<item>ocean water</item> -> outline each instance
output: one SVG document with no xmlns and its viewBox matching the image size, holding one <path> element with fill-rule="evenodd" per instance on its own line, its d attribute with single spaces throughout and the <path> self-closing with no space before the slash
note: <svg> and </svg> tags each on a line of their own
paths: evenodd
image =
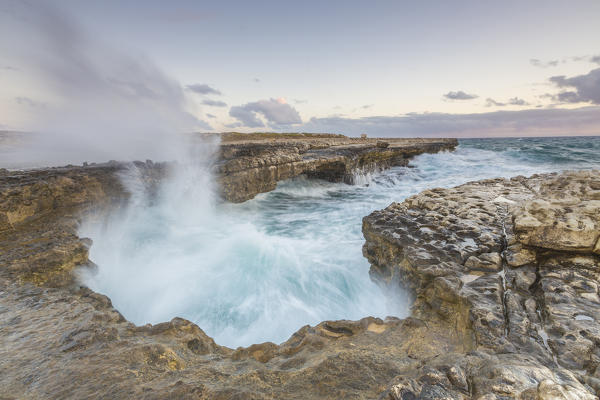
<svg viewBox="0 0 600 400">
<path fill-rule="evenodd" d="M 369 280 L 368 263 L 360 251 L 364 241 L 361 230 L 362 216 L 428 188 L 448 187 L 483 178 L 504 177 L 562 170 L 600 168 L 600 137 L 572 138 L 508 139 L 462 139 L 456 151 L 416 156 L 409 167 L 399 167 L 359 177 L 360 184 L 353 186 L 299 178 L 279 183 L 277 189 L 242 204 L 220 204 L 214 200 L 210 176 L 193 168 L 164 186 L 157 201 L 148 201 L 133 171 L 123 179 L 134 195 L 131 207 L 101 222 L 91 220 L 81 229 L 81 234 L 94 239 L 89 258 L 99 265 L 95 272 L 82 272 L 82 279 L 90 288 L 109 296 L 124 316 L 136 324 L 157 323 L 179 316 L 195 322 L 220 344 L 234 347 L 269 341 L 280 343 L 304 325 L 339 319 L 359 319 L 366 316 L 407 316 L 411 300 L 403 293 L 388 293 Z"/>
</svg>

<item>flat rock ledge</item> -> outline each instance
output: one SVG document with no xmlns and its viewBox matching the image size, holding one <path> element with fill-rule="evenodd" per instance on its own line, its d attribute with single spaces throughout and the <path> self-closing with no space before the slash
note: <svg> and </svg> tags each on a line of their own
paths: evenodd
<svg viewBox="0 0 600 400">
<path fill-rule="evenodd" d="M 406 166 L 413 156 L 424 153 L 434 153 L 445 150 L 453 150 L 458 144 L 457 139 L 364 139 L 330 136 L 312 138 L 228 141 L 221 142 L 220 152 L 216 166 L 217 175 L 222 197 L 232 202 L 242 202 L 250 199 L 260 193 L 267 192 L 275 189 L 278 181 L 292 178 L 301 175 L 336 182 L 354 183 L 356 174 L 373 172 L 395 166 Z"/>
<path fill-rule="evenodd" d="M 600 339 L 598 285 L 600 274 L 598 250 L 600 195 L 600 172 L 588 172 L 542 175 L 475 182 L 455 188 L 430 190 L 364 218 L 365 255 L 372 264 L 371 277 L 392 291 L 403 285 L 415 295 L 411 316 L 405 319 L 368 317 L 358 321 L 325 321 L 316 326 L 304 326 L 282 344 L 266 343 L 232 349 L 218 345 L 195 324 L 180 318 L 156 325 L 134 326 L 111 305 L 110 299 L 77 284 L 75 268 L 94 268 L 86 253 L 92 242 L 75 234 L 83 212 L 113 207 L 126 200 L 117 177 L 121 167 L 113 164 L 114 171 L 106 175 L 105 166 L 47 170 L 0 177 L 0 307 L 0 398 L 11 399 L 121 398 L 168 399 L 596 399 L 600 378 Z M 137 167 L 151 189 L 165 170 L 150 163 L 139 163 Z"/>
</svg>

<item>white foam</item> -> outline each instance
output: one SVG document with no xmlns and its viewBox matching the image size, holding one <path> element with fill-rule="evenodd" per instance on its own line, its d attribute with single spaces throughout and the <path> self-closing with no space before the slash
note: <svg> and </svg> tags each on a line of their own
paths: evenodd
<svg viewBox="0 0 600 400">
<path fill-rule="evenodd" d="M 369 264 L 360 252 L 364 241 L 361 231 L 362 218 L 372 212 L 428 188 L 454 186 L 471 180 L 528 173 L 528 167 L 491 151 L 460 147 L 455 153 L 425 154 L 413 159 L 414 168 L 397 167 L 369 177 L 368 186 L 338 184 L 300 179 L 280 183 L 277 189 L 242 204 L 217 204 L 212 196 L 210 176 L 203 165 L 192 165 L 162 187 L 159 200 L 147 208 L 142 200 L 102 224 L 87 224 L 81 233 L 92 238 L 91 259 L 100 266 L 97 275 L 85 274 L 84 281 L 95 290 L 108 295 L 119 310 L 129 319 L 138 324 L 164 322 L 178 315 L 196 323 L 220 344 L 235 346 L 267 341 L 282 342 L 303 325 L 316 324 L 323 320 L 357 319 L 370 315 L 382 317 L 389 315 L 401 317 L 407 315 L 408 301 L 402 293 L 396 298 L 382 292 L 368 277 Z M 126 185 L 143 200 L 142 192 L 134 175 Z M 467 275 L 463 279 L 470 282 L 477 277 Z M 465 245 L 475 245 L 470 239 Z"/>
<path fill-rule="evenodd" d="M 196 323 L 219 343 L 233 347 L 267 341 L 282 342 L 304 324 L 317 324 L 323 320 L 356 319 L 371 315 L 383 318 L 389 315 L 406 316 L 408 304 L 406 298 L 386 294 L 368 278 L 369 263 L 361 255 L 360 217 L 368 212 L 362 206 L 325 210 L 328 200 L 316 200 L 313 189 L 322 185 L 330 190 L 351 190 L 349 185 L 316 184 L 305 180 L 284 183 L 277 192 L 240 205 L 217 204 L 211 194 L 208 168 L 198 165 L 179 169 L 179 174 L 164 184 L 156 201 L 146 202 L 145 191 L 134 167 L 123 180 L 133 194 L 130 206 L 100 224 L 88 222 L 79 233 L 94 240 L 89 256 L 99 267 L 96 273 L 83 272 L 82 279 L 91 288 L 109 296 L 125 317 L 138 324 L 164 322 L 178 315 Z M 348 229 L 349 220 L 355 225 Z"/>
</svg>

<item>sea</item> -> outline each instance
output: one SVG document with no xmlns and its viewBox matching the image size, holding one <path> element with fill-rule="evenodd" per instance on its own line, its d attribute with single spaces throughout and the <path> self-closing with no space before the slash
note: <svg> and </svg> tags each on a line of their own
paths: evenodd
<svg viewBox="0 0 600 400">
<path fill-rule="evenodd" d="M 416 156 L 407 166 L 357 176 L 355 185 L 298 178 L 278 183 L 277 189 L 241 204 L 224 204 L 215 200 L 210 176 L 195 174 L 165 187 L 157 200 L 147 201 L 134 172 L 122 178 L 134 195 L 130 207 L 102 221 L 92 218 L 81 227 L 80 234 L 94 240 L 89 256 L 98 268 L 81 270 L 80 280 L 94 290 L 110 297 L 115 307 L 128 319 L 136 324 L 157 323 L 180 317 L 193 321 L 219 344 L 234 348 L 267 341 L 281 343 L 304 325 L 314 325 L 326 320 L 356 320 L 367 316 L 403 318 L 409 314 L 411 299 L 406 292 L 379 287 L 369 277 L 369 264 L 362 254 L 364 239 L 361 229 L 362 217 L 429 188 L 449 187 L 480 179 L 560 171 L 600 168 L 600 137 L 561 137 L 550 138 L 461 139 L 456 150 Z"/>
</svg>

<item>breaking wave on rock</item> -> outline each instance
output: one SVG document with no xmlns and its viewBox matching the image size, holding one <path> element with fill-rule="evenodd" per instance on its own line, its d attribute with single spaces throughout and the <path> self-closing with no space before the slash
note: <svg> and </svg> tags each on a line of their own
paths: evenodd
<svg viewBox="0 0 600 400">
<path fill-rule="evenodd" d="M 149 202 L 134 170 L 123 179 L 133 196 L 129 205 L 106 220 L 88 222 L 79 233 L 94 239 L 89 258 L 100 266 L 95 272 L 84 272 L 83 281 L 94 290 L 108 295 L 117 309 L 135 324 L 158 323 L 179 316 L 193 321 L 220 344 L 232 347 L 268 341 L 282 342 L 303 325 L 316 324 L 324 320 L 357 319 L 367 316 L 407 316 L 410 303 L 407 294 L 386 292 L 370 280 L 368 263 L 360 251 L 364 242 L 361 230 L 362 216 L 428 188 L 453 186 L 477 179 L 521 175 L 566 169 L 598 167 L 600 163 L 590 152 L 584 162 L 572 161 L 562 163 L 554 157 L 529 157 L 545 141 L 561 141 L 563 151 L 587 151 L 576 138 L 566 139 L 501 139 L 501 146 L 494 140 L 463 140 L 455 152 L 419 155 L 413 160 L 410 167 L 398 167 L 376 174 L 360 177 L 358 185 L 337 184 L 300 178 L 280 183 L 277 189 L 242 204 L 222 204 L 214 199 L 208 165 L 202 163 L 178 169 L 178 173 L 162 185 L 155 200 Z M 600 146 L 600 140 L 587 138 L 584 145 Z"/>
</svg>

